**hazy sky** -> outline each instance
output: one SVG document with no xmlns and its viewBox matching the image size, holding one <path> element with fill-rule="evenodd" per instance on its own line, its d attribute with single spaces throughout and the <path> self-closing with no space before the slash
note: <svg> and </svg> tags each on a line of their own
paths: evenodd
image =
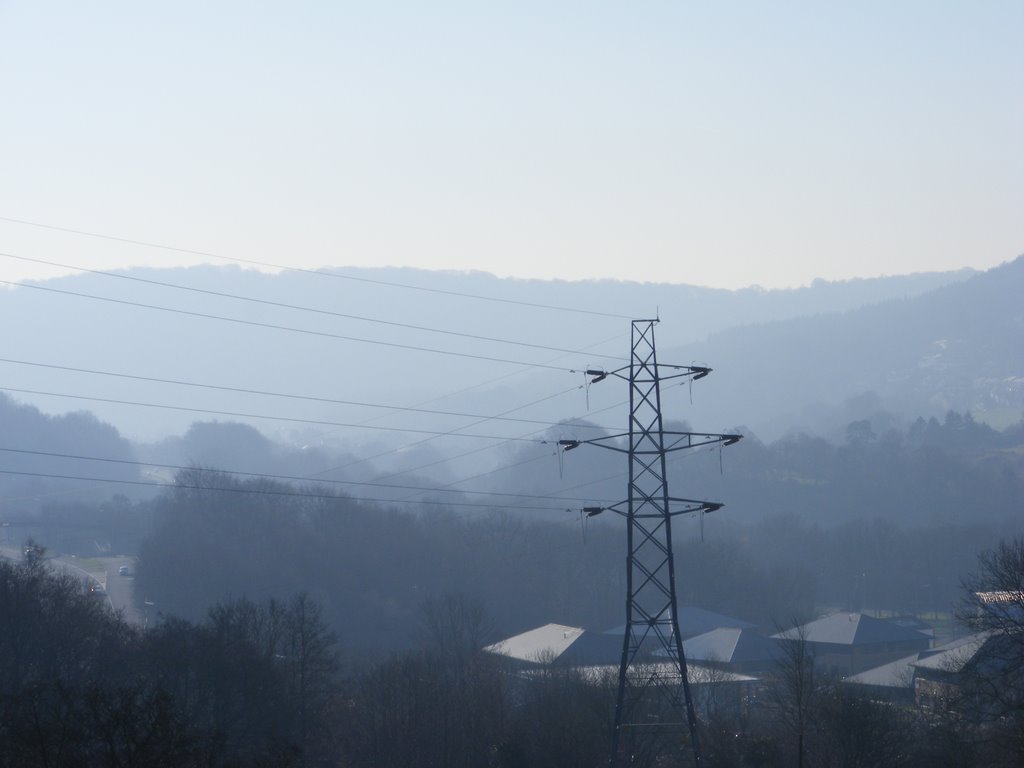
<svg viewBox="0 0 1024 768">
<path fill-rule="evenodd" d="M 993 1 L 816 3 L 756 2 L 386 2 L 0 2 L 0 215 L 298 266 L 403 265 L 437 269 L 481 269 L 503 275 L 685 282 L 723 287 L 800 285 L 812 280 L 994 265 L 1024 253 L 1024 2 Z M 0 252 L 93 267 L 185 263 L 182 256 L 43 231 L 0 221 Z M 0 279 L 15 280 L 57 272 L 0 257 Z"/>
</svg>

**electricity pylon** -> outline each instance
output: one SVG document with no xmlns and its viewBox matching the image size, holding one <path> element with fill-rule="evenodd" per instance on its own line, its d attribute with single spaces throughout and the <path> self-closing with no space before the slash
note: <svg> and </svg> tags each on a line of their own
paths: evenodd
<svg viewBox="0 0 1024 768">
<path fill-rule="evenodd" d="M 624 765 L 675 756 L 681 760 L 688 742 L 697 766 L 702 765 L 696 718 L 677 615 L 675 568 L 672 547 L 672 518 L 686 514 L 705 514 L 719 509 L 722 504 L 669 496 L 666 457 L 671 452 L 715 444 L 730 445 L 741 439 L 740 435 L 666 431 L 663 427 L 660 382 L 688 377 L 691 381 L 708 376 L 710 368 L 691 366 L 658 366 L 654 336 L 655 319 L 632 321 L 632 350 L 627 379 L 624 368 L 613 371 L 587 370 L 593 384 L 611 375 L 627 381 L 630 387 L 630 432 L 582 441 L 560 440 L 564 451 L 585 443 L 629 454 L 628 500 L 608 507 L 587 507 L 583 510 L 589 517 L 608 510 L 627 518 L 627 604 L 613 736 L 611 765 Z M 619 442 L 628 435 L 628 449 Z"/>
</svg>

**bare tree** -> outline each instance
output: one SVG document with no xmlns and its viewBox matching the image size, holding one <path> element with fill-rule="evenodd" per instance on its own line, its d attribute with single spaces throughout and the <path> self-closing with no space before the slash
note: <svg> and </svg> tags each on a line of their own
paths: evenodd
<svg viewBox="0 0 1024 768">
<path fill-rule="evenodd" d="M 783 633 L 783 637 L 776 678 L 769 690 L 770 700 L 774 703 L 781 723 L 790 731 L 796 742 L 796 765 L 801 768 L 805 765 L 806 740 L 818 702 L 818 697 L 813 649 L 808 642 L 805 628 L 801 623 Z"/>
<path fill-rule="evenodd" d="M 329 730 L 327 725 L 336 696 L 339 665 L 335 635 L 324 623 L 320 606 L 306 594 L 299 594 L 284 602 L 272 600 L 259 604 L 243 599 L 217 605 L 210 611 L 207 626 L 219 645 L 229 650 L 235 660 L 252 655 L 253 670 L 259 669 L 270 678 L 267 683 L 280 690 L 280 713 L 274 717 L 276 726 L 288 725 L 285 729 L 299 749 L 297 760 L 301 765 L 307 762 L 307 755 L 315 755 L 324 749 Z"/>
<path fill-rule="evenodd" d="M 957 613 L 960 621 L 974 631 L 987 634 L 988 638 L 973 657 L 964 665 L 960 675 L 963 691 L 961 702 L 967 714 L 986 726 L 986 731 L 1006 757 L 1009 764 L 1020 764 L 1024 759 L 1024 538 L 1014 538 L 981 553 L 978 559 L 978 571 L 963 582 L 965 594 Z"/>
<path fill-rule="evenodd" d="M 437 655 L 444 665 L 457 669 L 465 666 L 467 662 L 478 654 L 484 646 L 490 629 L 483 603 L 461 594 L 447 594 L 438 598 L 427 598 L 422 607 L 422 630 L 424 637 L 423 647 Z"/>
<path fill-rule="evenodd" d="M 913 727 L 915 723 L 910 713 L 888 704 L 874 701 L 853 691 L 850 686 L 837 680 L 833 680 L 820 688 L 817 694 L 817 719 L 821 726 L 818 735 L 822 741 L 829 759 L 827 764 L 836 768 L 896 768 L 908 764 L 908 755 L 914 740 Z M 815 764 L 825 764 L 820 756 Z"/>
<path fill-rule="evenodd" d="M 336 637 L 323 621 L 321 607 L 307 595 L 303 593 L 292 598 L 283 610 L 284 628 L 280 656 L 285 667 L 287 688 L 298 719 L 299 739 L 305 753 L 316 755 L 326 742 L 329 730 L 328 722 L 337 691 L 336 677 L 339 670 L 339 660 L 335 649 Z"/>
</svg>

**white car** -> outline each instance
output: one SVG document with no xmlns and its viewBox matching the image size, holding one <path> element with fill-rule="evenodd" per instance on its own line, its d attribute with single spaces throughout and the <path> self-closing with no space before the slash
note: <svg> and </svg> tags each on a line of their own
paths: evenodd
<svg viewBox="0 0 1024 768">
<path fill-rule="evenodd" d="M 129 569 L 127 565 L 122 565 L 118 568 L 118 572 L 120 576 L 125 576 L 129 575 Z"/>
</svg>

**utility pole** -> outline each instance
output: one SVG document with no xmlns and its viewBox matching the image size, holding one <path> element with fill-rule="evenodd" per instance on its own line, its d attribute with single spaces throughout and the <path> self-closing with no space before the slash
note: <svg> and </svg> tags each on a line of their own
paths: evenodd
<svg viewBox="0 0 1024 768">
<path fill-rule="evenodd" d="M 587 370 L 593 384 L 613 375 L 630 383 L 630 432 L 583 441 L 567 440 L 559 441 L 565 451 L 586 443 L 628 454 L 628 499 L 608 507 L 588 507 L 583 510 L 589 517 L 610 510 L 627 518 L 627 590 L 626 619 L 619 673 L 611 765 L 628 765 L 660 758 L 680 762 L 690 746 L 696 766 L 702 766 L 697 723 L 677 615 L 676 584 L 672 542 L 672 519 L 678 515 L 710 513 L 723 505 L 669 495 L 666 458 L 669 453 L 713 444 L 730 445 L 742 439 L 740 435 L 664 431 L 661 407 L 661 381 L 704 378 L 712 369 L 694 366 L 658 365 L 653 331 L 658 320 L 636 320 L 632 322 L 632 349 L 627 379 L 624 368 L 615 371 Z M 621 439 L 628 437 L 628 448 L 621 447 Z"/>
</svg>

